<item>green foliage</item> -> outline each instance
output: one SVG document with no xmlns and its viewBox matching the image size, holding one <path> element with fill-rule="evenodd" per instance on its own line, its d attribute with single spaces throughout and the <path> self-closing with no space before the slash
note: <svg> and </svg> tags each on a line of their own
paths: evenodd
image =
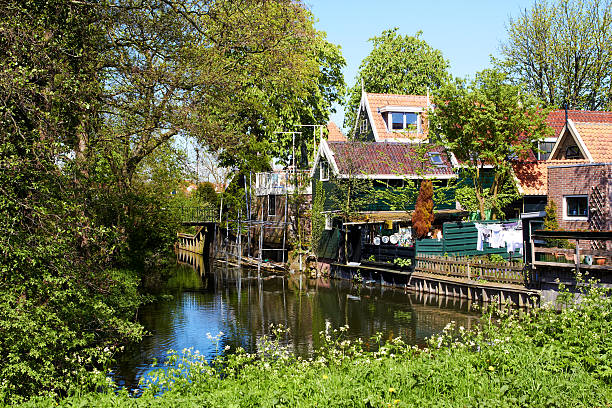
<svg viewBox="0 0 612 408">
<path fill-rule="evenodd" d="M 350 89 L 344 125 L 352 128 L 355 122 L 358 107 L 362 92 L 362 80 L 366 92 L 383 93 L 412 94 L 425 95 L 429 89 L 434 90 L 438 89 L 448 77 L 447 72 L 449 65 L 440 51 L 431 47 L 422 39 L 420 30 L 413 36 L 397 34 L 398 28 L 382 31 L 380 36 L 374 37 L 368 40 L 373 43 L 373 48 L 369 55 L 361 62 L 354 87 Z"/>
<path fill-rule="evenodd" d="M 489 191 L 493 208 L 500 208 L 500 193 L 504 192 L 503 187 L 512 174 L 512 161 L 523 158 L 533 149 L 535 143 L 551 132 L 545 121 L 547 112 L 539 106 L 538 101 L 521 91 L 520 87 L 509 84 L 506 75 L 493 70 L 478 72 L 474 81 L 469 82 L 458 79 L 445 85 L 436 94 L 434 100 L 436 107 L 430 119 L 431 129 L 439 129 L 447 148 L 454 153 L 459 161 L 464 162 L 471 177 L 481 217 L 484 217 L 486 198 L 481 174 L 485 165 L 492 165 L 494 169 L 493 181 Z"/>
<path fill-rule="evenodd" d="M 211 205 L 216 206 L 218 201 L 218 196 L 214 186 L 211 182 L 203 182 L 198 185 L 196 190 L 194 193 L 195 197 L 199 202 L 213 204 Z"/>
<path fill-rule="evenodd" d="M 483 188 L 482 193 L 485 215 L 489 210 L 496 215 L 496 218 L 503 219 L 507 217 L 503 211 L 505 208 L 517 200 L 521 197 L 515 184 L 512 179 L 506 178 L 495 199 L 493 196 L 490 188 Z M 455 192 L 456 199 L 464 210 L 475 213 L 480 212 L 479 203 L 475 188 L 468 186 L 464 186 L 456 189 Z"/>
<path fill-rule="evenodd" d="M 416 202 L 415 209 L 412 215 L 412 225 L 416 238 L 420 239 L 426 236 L 430 229 L 434 219 L 433 208 L 433 183 L 429 180 L 425 180 L 421 182 L 418 198 Z"/>
<path fill-rule="evenodd" d="M 321 238 L 325 227 L 325 217 L 323 213 L 326 198 L 324 189 L 321 181 L 317 180 L 314 186 L 314 191 L 311 212 L 311 249 L 315 254 L 319 250 Z"/>
<path fill-rule="evenodd" d="M 508 26 L 508 38 L 502 46 L 502 53 L 504 60 L 497 62 L 500 68 L 510 73 L 517 82 L 525 83 L 528 89 L 550 106 L 563 107 L 566 102 L 569 109 L 612 110 L 612 96 L 609 91 L 609 85 L 612 78 L 612 2 L 599 0 L 563 0 L 555 1 L 537 0 L 530 9 L 524 9 L 516 19 L 510 19 Z"/>
<path fill-rule="evenodd" d="M 556 204 L 554 200 L 550 199 L 547 204 L 545 211 L 546 213 L 543 222 L 543 229 L 546 231 L 558 231 L 559 227 L 557 219 L 557 208 Z M 545 241 L 548 247 L 559 248 L 570 248 L 570 244 L 567 239 L 545 238 Z"/>
<path fill-rule="evenodd" d="M 608 335 L 612 329 L 612 299 L 604 289 L 590 288 L 578 306 L 570 302 L 561 312 L 553 308 L 520 310 L 508 308 L 501 310 L 496 307 L 486 310 L 480 324 L 471 331 L 450 323 L 442 332 L 431 337 L 426 347 L 406 345 L 399 337 L 382 342 L 380 335 L 367 340 L 350 340 L 345 326 L 334 330 L 330 327 L 320 334 L 325 343 L 311 359 L 296 358 L 284 344 L 284 329 L 276 331 L 264 340 L 258 354 L 249 354 L 240 349 L 224 357 L 218 357 L 209 362 L 202 356 L 189 350 L 182 354 L 174 353 L 170 355 L 175 368 L 165 371 L 160 369 L 148 384 L 150 388 L 138 400 L 119 394 L 87 394 L 60 401 L 60 406 L 162 406 L 324 406 L 335 407 L 358 406 L 437 406 L 585 407 L 609 405 L 612 400 L 612 367 L 609 356 L 612 351 L 612 338 Z M 25 406 L 54 407 L 54 400 L 38 400 Z M 162 396 L 154 396 L 165 390 Z"/>
<path fill-rule="evenodd" d="M 412 264 L 412 260 L 409 258 L 395 258 L 393 261 L 394 264 L 399 266 L 402 267 L 410 267 Z"/>
<path fill-rule="evenodd" d="M 505 260 L 502 255 L 496 254 L 489 254 L 488 257 L 490 262 L 495 263 L 504 263 L 505 261 Z"/>
</svg>

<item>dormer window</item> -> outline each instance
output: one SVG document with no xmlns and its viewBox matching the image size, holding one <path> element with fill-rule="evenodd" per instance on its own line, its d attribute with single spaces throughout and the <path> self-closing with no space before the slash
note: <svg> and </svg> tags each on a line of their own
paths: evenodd
<svg viewBox="0 0 612 408">
<path fill-rule="evenodd" d="M 573 145 L 572 146 L 568 146 L 566 150 L 566 159 L 579 159 L 580 157 L 580 151 L 578 147 L 579 146 Z"/>
<path fill-rule="evenodd" d="M 412 112 L 389 112 L 387 117 L 389 118 L 388 122 L 388 126 L 389 130 L 394 131 L 398 131 L 405 130 L 411 132 L 419 132 L 419 118 L 418 113 Z"/>
</svg>

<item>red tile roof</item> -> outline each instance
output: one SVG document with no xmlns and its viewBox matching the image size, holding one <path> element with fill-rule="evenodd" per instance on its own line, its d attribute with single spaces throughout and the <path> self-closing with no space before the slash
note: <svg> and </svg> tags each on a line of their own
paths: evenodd
<svg viewBox="0 0 612 408">
<path fill-rule="evenodd" d="M 579 134 L 596 162 L 612 162 L 612 112 L 568 110 L 568 118 L 573 121 Z M 548 160 L 544 162 L 538 162 L 532 157 L 512 165 L 517 178 L 520 192 L 526 195 L 547 195 L 547 168 L 554 165 L 577 164 L 587 163 L 587 160 Z M 559 137 L 561 131 L 565 125 L 565 110 L 552 111 L 548 116 L 547 123 L 553 128 L 555 137 Z"/>
<path fill-rule="evenodd" d="M 592 111 L 572 110 L 568 110 L 568 118 L 573 120 L 575 122 L 607 123 L 612 123 L 612 112 L 602 111 Z M 565 124 L 565 110 L 557 110 L 548 114 L 547 122 L 553 129 L 555 133 L 554 136 L 558 137 Z"/>
<path fill-rule="evenodd" d="M 367 100 L 369 109 L 372 115 L 372 125 L 376 130 L 378 136 L 378 140 L 393 139 L 405 139 L 407 138 L 425 140 L 428 136 L 428 123 L 426 115 L 427 107 L 427 96 L 419 95 L 400 95 L 394 94 L 366 93 Z M 419 134 L 417 133 L 391 132 L 388 131 L 382 115 L 378 110 L 385 106 L 413 107 L 422 109 L 425 113 L 422 118 L 422 128 L 423 132 Z"/>
<path fill-rule="evenodd" d="M 593 123 L 575 122 L 575 127 L 584 143 L 591 154 L 594 162 L 612 162 L 612 123 Z"/>
<path fill-rule="evenodd" d="M 442 147 L 432 145 L 430 152 L 440 153 L 443 164 L 438 166 L 432 165 L 428 158 L 424 165 L 418 160 L 414 144 L 391 142 L 327 142 L 334 155 L 334 159 L 341 174 L 367 175 L 410 176 L 453 176 L 454 173 L 446 151 Z"/>
<path fill-rule="evenodd" d="M 327 127 L 328 133 L 327 140 L 330 141 L 347 141 L 347 140 L 346 136 L 345 136 L 334 122 L 328 122 Z"/>
<path fill-rule="evenodd" d="M 549 160 L 545 161 L 525 161 L 512 163 L 515 175 L 518 181 L 519 193 L 526 195 L 547 195 L 547 175 L 549 166 L 576 164 L 583 164 L 589 162 L 585 160 Z"/>
</svg>

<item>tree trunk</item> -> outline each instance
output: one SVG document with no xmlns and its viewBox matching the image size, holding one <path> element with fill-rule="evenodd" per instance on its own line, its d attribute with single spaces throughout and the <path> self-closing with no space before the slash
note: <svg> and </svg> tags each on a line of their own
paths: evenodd
<svg viewBox="0 0 612 408">
<path fill-rule="evenodd" d="M 499 174 L 496 172 L 494 176 L 493 185 L 491 186 L 492 196 L 491 194 L 492 202 L 495 203 L 496 208 L 497 206 L 497 199 L 499 187 L 500 182 L 499 184 L 500 179 Z M 495 220 L 496 218 L 496 214 L 494 211 L 492 214 L 492 219 Z"/>
<path fill-rule="evenodd" d="M 475 191 L 476 197 L 478 201 L 479 208 L 481 220 L 485 220 L 486 219 L 485 215 L 484 210 L 485 205 L 484 200 L 482 188 L 482 182 L 480 176 L 480 170 L 478 166 L 476 166 L 476 170 Z"/>
</svg>

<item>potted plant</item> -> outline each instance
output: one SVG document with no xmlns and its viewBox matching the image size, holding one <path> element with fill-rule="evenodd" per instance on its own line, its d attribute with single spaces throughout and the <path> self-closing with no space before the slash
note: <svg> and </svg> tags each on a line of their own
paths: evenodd
<svg viewBox="0 0 612 408">
<path fill-rule="evenodd" d="M 606 257 L 604 256 L 594 256 L 593 258 L 594 264 L 599 265 L 605 265 L 606 263 Z"/>
</svg>

